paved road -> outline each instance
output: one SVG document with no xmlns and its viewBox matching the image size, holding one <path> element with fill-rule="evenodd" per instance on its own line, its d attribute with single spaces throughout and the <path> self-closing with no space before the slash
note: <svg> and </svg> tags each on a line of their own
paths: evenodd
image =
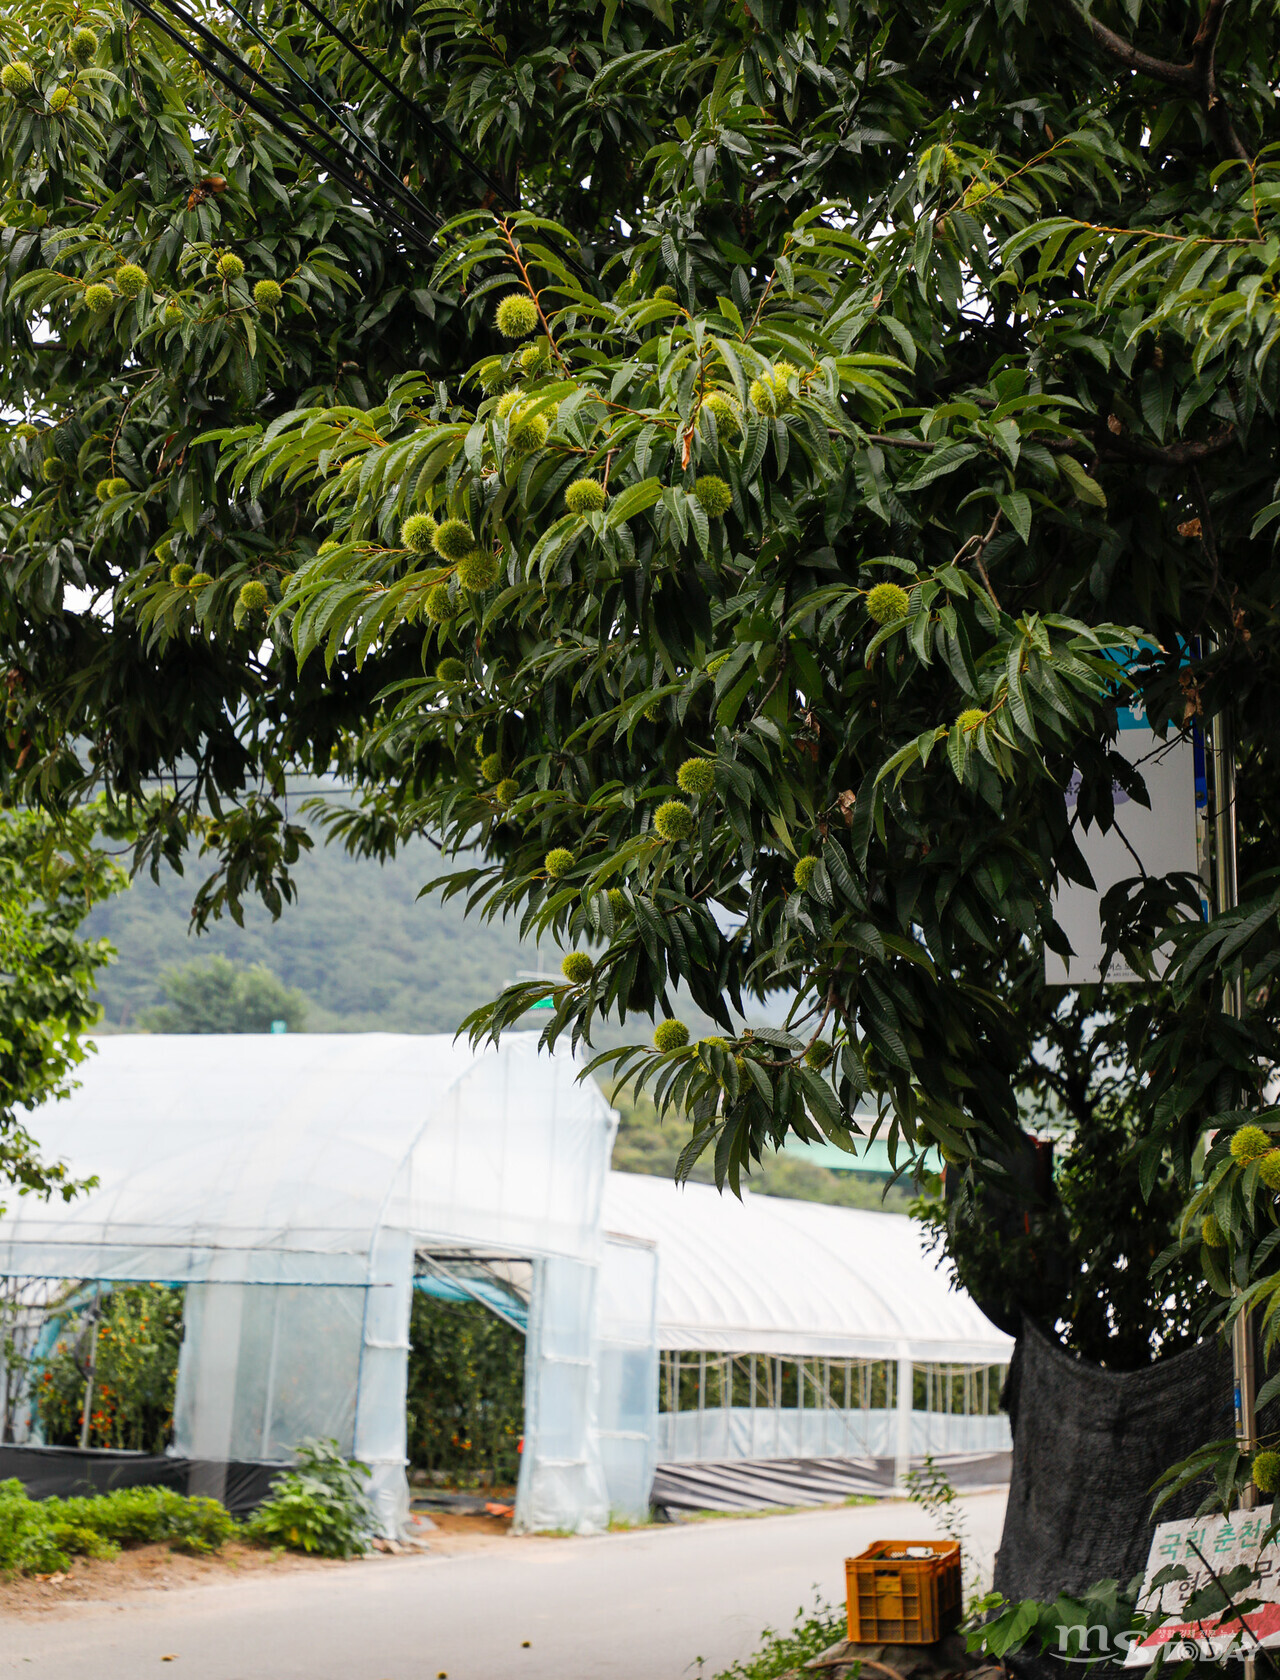
<svg viewBox="0 0 1280 1680">
<path fill-rule="evenodd" d="M 785 1626 L 817 1587 L 830 1601 L 844 1597 L 842 1559 L 878 1537 L 922 1538 L 936 1531 L 917 1508 L 896 1503 L 748 1520 L 706 1522 L 583 1539 L 510 1541 L 482 1554 L 374 1559 L 345 1569 L 228 1582 L 68 1607 L 54 1618 L 10 1618 L 0 1630 L 0 1675 L 23 1674 L 49 1680 L 362 1680 L 489 1680 L 691 1680 L 710 1675 L 753 1650 L 764 1625 Z M 1002 1523 L 1004 1494 L 974 1494 L 961 1501 L 976 1555 L 990 1564 Z"/>
</svg>

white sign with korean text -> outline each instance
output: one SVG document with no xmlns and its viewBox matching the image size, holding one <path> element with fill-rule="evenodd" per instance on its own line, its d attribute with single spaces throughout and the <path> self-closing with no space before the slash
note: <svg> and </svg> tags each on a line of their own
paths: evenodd
<svg viewBox="0 0 1280 1680">
<path fill-rule="evenodd" d="M 1272 1521 L 1271 1505 L 1250 1511 L 1160 1524 L 1156 1528 L 1144 1576 L 1139 1608 L 1149 1614 L 1156 1610 L 1169 1619 L 1145 1638 L 1129 1646 L 1124 1666 L 1150 1666 L 1164 1647 L 1171 1661 L 1195 1654 L 1202 1660 L 1218 1659 L 1230 1652 L 1246 1657 L 1252 1649 L 1280 1647 L 1280 1546 L 1260 1544 Z M 1235 1595 L 1240 1601 L 1263 1601 L 1240 1620 L 1221 1613 L 1187 1621 L 1184 1607 L 1191 1596 L 1242 1563 L 1258 1573 L 1258 1578 Z M 1185 1577 L 1154 1586 L 1156 1576 L 1171 1565 L 1185 1570 Z"/>
<path fill-rule="evenodd" d="M 1045 947 L 1045 979 L 1047 984 L 1076 985 L 1100 982 L 1104 952 L 1099 898 L 1120 881 L 1145 874 L 1154 877 L 1197 870 L 1195 749 L 1192 741 L 1171 733 L 1167 740 L 1154 733 L 1140 704 L 1119 709 L 1117 748 L 1140 772 L 1151 804 L 1148 808 L 1129 798 L 1115 785 L 1115 824 L 1105 832 L 1076 825 L 1074 836 L 1095 883 L 1096 890 L 1064 881 L 1053 895 L 1054 916 L 1075 951 L 1069 962 Z M 1142 978 L 1117 954 L 1107 970 L 1107 981 L 1131 983 Z M 1073 814 L 1080 781 L 1077 773 L 1066 791 L 1067 808 Z M 1168 956 L 1156 952 L 1156 973 L 1163 972 Z"/>
</svg>

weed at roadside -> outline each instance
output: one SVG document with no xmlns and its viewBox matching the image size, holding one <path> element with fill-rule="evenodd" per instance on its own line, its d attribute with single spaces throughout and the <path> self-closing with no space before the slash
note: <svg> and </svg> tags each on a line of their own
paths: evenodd
<svg viewBox="0 0 1280 1680">
<path fill-rule="evenodd" d="M 335 1440 L 312 1440 L 301 1442 L 297 1450 L 298 1467 L 275 1478 L 270 1498 L 262 1504 L 245 1525 L 246 1537 L 261 1544 L 286 1546 L 290 1549 L 330 1557 L 348 1558 L 366 1551 L 375 1528 L 375 1516 L 363 1487 L 371 1472 L 366 1465 L 344 1458 Z"/>
<path fill-rule="evenodd" d="M 846 1635 L 847 1624 L 844 1606 L 835 1606 L 825 1601 L 815 1587 L 814 1605 L 810 1611 L 800 1606 L 790 1631 L 782 1632 L 767 1628 L 762 1631 L 760 1646 L 751 1656 L 714 1676 L 712 1680 L 775 1680 L 820 1654 Z"/>
<path fill-rule="evenodd" d="M 42 1574 L 68 1569 L 71 1556 L 102 1558 L 114 1556 L 123 1542 L 168 1542 L 173 1549 L 204 1555 L 215 1552 L 238 1531 L 236 1522 L 215 1500 L 185 1496 L 171 1489 L 150 1487 L 120 1489 L 98 1496 L 32 1501 L 17 1478 L 0 1482 L 0 1571 Z"/>
</svg>

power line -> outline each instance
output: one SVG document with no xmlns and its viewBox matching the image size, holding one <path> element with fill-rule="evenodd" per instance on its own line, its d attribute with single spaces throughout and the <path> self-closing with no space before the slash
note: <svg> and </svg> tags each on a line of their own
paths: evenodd
<svg viewBox="0 0 1280 1680">
<path fill-rule="evenodd" d="M 436 121 L 424 107 L 404 93 L 349 37 L 310 0 L 299 0 L 303 7 L 363 65 L 367 68 L 388 91 L 420 122 L 438 137 L 458 159 L 468 166 L 510 210 L 518 210 L 519 206 L 509 191 L 457 142 L 446 126 Z"/>
<path fill-rule="evenodd" d="M 287 138 L 304 154 L 309 157 L 367 207 L 381 213 L 408 243 L 429 251 L 431 242 L 394 211 L 390 211 L 341 164 L 312 145 L 306 138 L 220 69 L 218 65 L 197 49 L 143 0 L 130 0 L 134 7 L 174 41 L 183 51 L 248 107 L 262 117 L 265 123 Z"/>
<path fill-rule="evenodd" d="M 327 112 L 332 119 L 344 129 L 358 148 L 362 148 L 373 161 L 376 168 L 399 197 L 421 209 L 440 225 L 440 218 L 420 204 L 415 195 L 409 193 L 399 178 L 384 162 L 376 147 L 364 136 L 357 132 L 342 114 L 331 105 L 314 85 L 279 50 L 251 19 L 238 10 L 229 0 L 223 0 L 223 4 L 283 67 L 287 74 L 303 89 L 313 102 Z"/>
<path fill-rule="evenodd" d="M 336 39 L 422 124 L 440 139 L 450 151 L 482 180 L 509 211 L 517 212 L 521 209 L 518 201 L 481 163 L 456 141 L 447 126 L 433 118 L 427 109 L 411 98 L 380 69 L 347 34 L 310 0 L 300 0 L 300 4 Z M 587 269 L 569 253 L 564 253 L 564 261 L 584 282 L 593 283 L 593 278 Z"/>
<path fill-rule="evenodd" d="M 353 156 L 288 94 L 265 78 L 237 52 L 193 15 L 179 0 L 158 0 L 162 5 L 216 51 L 220 53 L 245 76 L 263 88 L 317 136 L 335 149 L 348 165 L 354 165 L 357 172 L 361 166 L 359 158 Z M 435 231 L 443 225 L 440 218 L 421 204 L 383 164 L 380 158 L 372 154 L 377 168 L 383 173 L 396 196 L 414 215 L 423 214 L 435 224 Z M 377 206 L 385 211 L 388 206 L 375 199 Z"/>
<path fill-rule="evenodd" d="M 233 78 L 154 10 L 147 0 L 129 0 L 135 9 L 157 26 L 210 75 L 342 185 L 359 201 L 391 223 L 403 238 L 427 252 L 431 250 L 432 236 L 424 234 L 402 211 L 389 205 L 358 178 L 359 160 L 352 158 L 330 135 L 303 112 L 287 95 L 283 95 L 194 19 L 190 18 L 174 0 L 158 1 L 211 43 L 248 76 L 270 91 L 301 118 L 306 127 L 335 150 L 338 156 L 327 155 L 257 96 Z M 426 215 L 435 225 L 433 233 L 443 224 L 440 219 L 414 199 L 408 199 L 415 213 Z"/>
<path fill-rule="evenodd" d="M 257 38 L 301 88 L 340 125 L 372 163 L 373 169 L 398 202 L 393 206 L 359 178 L 369 168 L 285 91 L 260 74 L 251 64 L 176 0 L 156 1 L 250 81 L 266 92 L 337 156 L 324 154 L 302 133 L 182 35 L 145 0 L 130 0 L 137 10 L 153 22 L 207 72 L 273 128 L 326 170 L 358 200 L 389 222 L 403 238 L 427 252 L 445 221 L 405 187 L 367 138 L 363 138 L 248 18 L 227 0 L 227 9 Z M 519 210 L 511 194 L 430 113 L 396 86 L 347 34 L 310 0 L 299 0 L 306 10 L 422 124 L 434 135 L 511 210 Z M 588 285 L 594 284 L 592 274 L 568 251 L 563 260 Z M 421 216 L 431 224 L 432 232 L 425 236 L 415 222 Z"/>
</svg>

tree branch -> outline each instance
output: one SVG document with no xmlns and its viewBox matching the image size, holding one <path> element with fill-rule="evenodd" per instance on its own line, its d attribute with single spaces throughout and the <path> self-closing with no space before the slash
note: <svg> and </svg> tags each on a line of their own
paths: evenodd
<svg viewBox="0 0 1280 1680">
<path fill-rule="evenodd" d="M 999 507 L 984 535 L 970 537 L 953 557 L 952 564 L 957 565 L 967 559 L 971 559 L 996 612 L 1000 613 L 1002 609 L 993 589 L 983 559 L 985 550 L 995 536 L 1003 516 Z"/>
<path fill-rule="evenodd" d="M 1215 59 L 1217 42 L 1229 0 L 1210 0 L 1206 13 L 1193 43 L 1193 59 L 1201 74 L 1201 96 L 1210 130 L 1220 151 L 1227 156 L 1234 156 L 1249 165 L 1253 161 L 1236 133 L 1228 107 L 1218 92 Z"/>
<path fill-rule="evenodd" d="M 1208 439 L 1197 441 L 1179 441 L 1166 445 L 1155 445 L 1121 435 L 1099 425 L 1096 440 L 1099 454 L 1110 454 L 1136 461 L 1173 466 L 1193 465 L 1226 449 L 1235 439 L 1235 426 L 1228 425 Z"/>
<path fill-rule="evenodd" d="M 1095 43 L 1120 65 L 1132 71 L 1171 86 L 1180 87 L 1192 92 L 1199 91 L 1199 76 L 1196 63 L 1177 64 L 1148 55 L 1091 16 L 1076 0 L 1066 0 L 1066 10 L 1089 34 Z"/>
<path fill-rule="evenodd" d="M 1180 64 L 1157 58 L 1145 53 L 1091 16 L 1076 0 L 1064 0 L 1068 14 L 1113 61 L 1132 72 L 1193 94 L 1202 106 L 1211 135 L 1221 154 L 1249 163 L 1251 157 L 1236 133 L 1228 107 L 1217 89 L 1215 62 L 1216 46 L 1229 0 L 1210 0 L 1193 44 L 1191 61 Z"/>
<path fill-rule="evenodd" d="M 869 433 L 865 435 L 867 441 L 891 447 L 926 452 L 933 452 L 936 446 L 933 442 L 915 438 L 905 434 L 899 435 Z"/>
</svg>

